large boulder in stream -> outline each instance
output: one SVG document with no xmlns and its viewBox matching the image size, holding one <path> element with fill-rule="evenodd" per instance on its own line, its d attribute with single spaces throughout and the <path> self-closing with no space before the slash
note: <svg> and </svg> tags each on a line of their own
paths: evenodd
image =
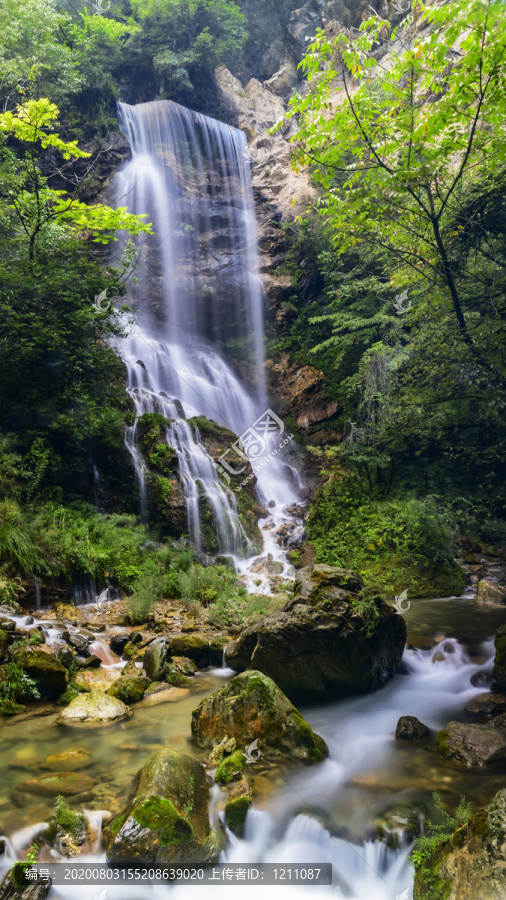
<svg viewBox="0 0 506 900">
<path fill-rule="evenodd" d="M 57 719 L 58 724 L 69 725 L 78 725 L 99 726 L 121 721 L 132 715 L 132 710 L 118 698 L 107 695 L 99 691 L 78 695 L 62 712 Z"/>
<path fill-rule="evenodd" d="M 116 680 L 106 693 L 110 696 L 117 698 L 126 704 L 140 701 L 143 697 L 152 680 L 147 674 L 137 668 L 134 661 L 131 661 L 122 669 L 120 678 Z"/>
<path fill-rule="evenodd" d="M 367 601 L 368 612 L 356 602 L 364 584 L 358 573 L 319 564 L 298 570 L 294 597 L 279 611 L 264 618 L 247 620 L 238 637 L 225 648 L 225 662 L 236 671 L 255 669 L 269 675 L 291 699 L 316 700 L 331 699 L 347 693 L 371 691 L 382 686 L 397 671 L 406 642 L 406 627 L 404 621 L 390 606 L 378 599 Z"/>
<path fill-rule="evenodd" d="M 224 737 L 235 739 L 235 745 L 248 749 L 254 741 L 259 742 L 250 755 L 254 758 L 296 760 L 311 763 L 320 761 L 328 755 L 328 748 L 324 740 L 314 732 L 298 711 L 272 680 L 260 672 L 249 671 L 239 675 L 202 701 L 192 714 L 192 738 L 201 747 L 212 748 L 220 744 Z"/>
<path fill-rule="evenodd" d="M 122 813 L 114 817 L 105 831 L 104 836 L 108 862 L 111 866 L 187 864 L 195 863 L 200 865 L 216 862 L 219 852 L 216 837 L 211 829 L 208 810 L 209 788 L 203 766 L 193 758 L 185 754 L 166 749 L 155 753 L 137 774 L 127 806 Z"/>
<path fill-rule="evenodd" d="M 497 793 L 488 806 L 471 816 L 468 822 L 454 832 L 443 844 L 435 845 L 430 856 L 416 869 L 414 889 L 414 897 L 420 900 L 431 897 L 445 898 L 445 900 L 504 900 L 505 894 L 504 874 L 506 870 L 506 788 Z"/>
<path fill-rule="evenodd" d="M 506 713 L 494 719 L 488 724 L 472 724 L 453 721 L 447 724 L 444 729 L 439 732 L 437 742 L 440 755 L 446 760 L 473 768 L 506 764 Z"/>
</svg>

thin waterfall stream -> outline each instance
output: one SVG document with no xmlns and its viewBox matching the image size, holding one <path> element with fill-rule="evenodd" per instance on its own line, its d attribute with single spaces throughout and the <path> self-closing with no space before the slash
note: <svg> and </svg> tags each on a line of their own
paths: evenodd
<svg viewBox="0 0 506 900">
<path fill-rule="evenodd" d="M 244 457 L 255 461 L 258 500 L 268 511 L 259 523 L 264 537 L 264 553 L 270 553 L 282 578 L 291 573 L 285 554 L 270 534 L 283 523 L 294 521 L 286 510 L 300 499 L 301 477 L 279 449 L 284 424 L 270 413 L 265 381 L 263 300 L 259 269 L 255 213 L 246 140 L 241 131 L 165 100 L 131 106 L 120 103 L 120 124 L 132 148 L 132 158 L 116 177 L 115 193 L 135 213 L 147 212 L 156 234 L 138 241 L 140 259 L 136 274 L 138 282 L 132 300 L 139 322 L 118 348 L 128 368 L 128 390 L 135 403 L 137 418 L 147 412 L 158 412 L 171 421 L 166 440 L 177 453 L 180 480 L 187 508 L 189 538 L 198 550 L 202 549 L 200 502 L 203 493 L 212 510 L 220 554 L 231 556 L 239 574 L 251 585 L 251 569 L 259 555 L 245 532 L 238 513 L 236 494 L 245 460 L 234 454 L 221 466 L 212 458 L 187 420 L 199 415 L 218 422 L 243 438 Z M 137 424 L 128 429 L 126 444 L 134 463 L 141 504 L 145 511 L 147 503 L 146 467 L 137 442 Z M 269 590 L 267 578 L 255 575 L 255 585 Z"/>
</svg>

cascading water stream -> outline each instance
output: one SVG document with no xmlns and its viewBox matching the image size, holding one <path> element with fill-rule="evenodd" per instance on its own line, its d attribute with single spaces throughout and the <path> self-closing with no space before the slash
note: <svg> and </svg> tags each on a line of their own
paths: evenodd
<svg viewBox="0 0 506 900">
<path fill-rule="evenodd" d="M 254 551 L 238 516 L 236 492 L 241 478 L 222 481 L 215 462 L 186 420 L 198 414 L 217 421 L 241 436 L 251 428 L 268 408 L 265 384 L 263 302 L 258 260 L 256 224 L 246 139 L 240 130 L 191 111 L 167 100 L 135 105 L 120 104 L 120 123 L 132 149 L 132 158 L 118 174 L 115 186 L 119 204 L 127 202 L 130 212 L 148 214 L 156 234 L 138 239 L 139 262 L 132 300 L 139 318 L 136 328 L 118 347 L 128 367 L 128 389 L 136 405 L 137 418 L 145 412 L 159 412 L 172 421 L 166 438 L 177 453 L 180 479 L 185 494 L 190 539 L 199 550 L 202 544 L 199 497 L 204 493 L 211 507 L 220 553 L 233 556 L 238 571 L 247 576 Z M 278 450 L 280 434 L 267 432 L 261 438 L 262 452 L 257 473 L 257 490 L 260 502 L 269 508 L 269 515 L 261 523 L 265 532 L 292 519 L 283 510 L 299 500 L 300 478 Z M 134 462 L 142 508 L 147 506 L 146 467 L 137 443 L 137 425 L 129 427 L 125 441 Z M 283 574 L 288 570 L 284 552 L 267 536 L 266 546 L 280 562 Z M 241 470 L 241 458 L 234 456 L 237 471 Z"/>
</svg>

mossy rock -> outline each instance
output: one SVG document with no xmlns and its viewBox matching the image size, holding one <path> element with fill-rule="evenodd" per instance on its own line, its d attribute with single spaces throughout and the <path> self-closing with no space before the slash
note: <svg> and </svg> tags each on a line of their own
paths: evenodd
<svg viewBox="0 0 506 900">
<path fill-rule="evenodd" d="M 133 661 L 130 661 L 122 671 L 120 678 L 113 683 L 107 692 L 108 695 L 117 698 L 126 704 L 137 702 L 142 699 L 150 683 L 151 679 L 141 671 L 138 670 Z"/>
<path fill-rule="evenodd" d="M 16 653 L 16 662 L 26 673 L 30 677 L 34 679 L 41 694 L 50 697 L 57 695 L 64 691 L 69 681 L 68 672 L 58 659 L 53 655 L 41 650 L 27 650 Z"/>
<path fill-rule="evenodd" d="M 98 691 L 78 695 L 62 712 L 57 719 L 58 724 L 69 725 L 78 725 L 99 726 L 121 721 L 132 715 L 131 709 L 119 699 Z"/>
<path fill-rule="evenodd" d="M 225 785 L 229 783 L 238 775 L 240 775 L 244 770 L 246 763 L 245 756 L 241 750 L 237 750 L 230 755 L 224 758 L 218 768 L 215 777 L 216 783 Z"/>
<path fill-rule="evenodd" d="M 192 714 L 192 737 L 197 745 L 208 748 L 219 744 L 225 736 L 235 738 L 237 745 L 247 748 L 257 739 L 257 755 L 268 759 L 291 759 L 311 763 L 322 761 L 328 754 L 328 748 L 324 740 L 314 732 L 298 711 L 270 678 L 257 671 L 248 671 L 237 676 L 221 688 L 202 701 Z"/>
<path fill-rule="evenodd" d="M 364 614 L 357 602 L 363 583 L 360 575 L 354 572 L 324 565 L 317 565 L 298 570 L 294 596 L 279 610 L 269 615 L 248 620 L 238 635 L 225 649 L 225 662 L 233 669 L 240 672 L 252 668 L 265 672 L 295 702 L 334 700 L 345 694 L 372 691 L 382 686 L 397 670 L 401 661 L 406 639 L 406 626 L 403 618 L 381 600 L 370 600 L 374 610 L 374 628 L 369 632 Z"/>
<path fill-rule="evenodd" d="M 504 873 L 506 869 L 506 789 L 502 789 L 495 796 L 489 805 L 473 814 L 467 823 L 455 831 L 445 843 L 435 848 L 431 855 L 415 870 L 414 895 L 415 900 L 504 900 Z"/>
<path fill-rule="evenodd" d="M 155 754 L 137 774 L 126 809 L 113 819 L 104 832 L 104 838 L 108 862 L 112 865 L 156 865 L 197 863 L 203 864 L 216 862 L 218 855 L 218 841 L 211 829 L 208 812 L 209 788 L 202 765 L 187 755 L 170 750 L 162 750 Z"/>
<path fill-rule="evenodd" d="M 251 807 L 252 789 L 244 777 L 233 788 L 225 804 L 225 819 L 227 827 L 238 837 L 242 838 L 244 835 L 244 831 L 247 815 Z"/>
<path fill-rule="evenodd" d="M 197 634 L 182 634 L 171 639 L 168 649 L 170 657 L 186 657 L 194 661 L 200 667 L 208 666 L 210 662 L 210 652 L 209 639 L 203 635 Z"/>
<path fill-rule="evenodd" d="M 438 734 L 437 741 L 438 751 L 442 758 L 459 765 L 465 766 L 469 768 L 479 768 L 506 764 L 506 730 L 497 726 L 493 723 L 487 724 L 463 723 L 452 721 Z"/>
<path fill-rule="evenodd" d="M 51 879 L 34 882 L 29 880 L 26 876 L 26 871 L 30 866 L 26 863 L 17 862 L 6 874 L 0 886 L 0 895 L 3 900 L 45 900 L 52 888 L 52 884 Z"/>
</svg>

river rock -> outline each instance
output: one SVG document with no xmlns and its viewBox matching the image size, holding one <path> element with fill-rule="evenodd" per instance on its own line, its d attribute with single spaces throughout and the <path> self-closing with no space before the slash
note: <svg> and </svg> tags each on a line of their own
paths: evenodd
<svg viewBox="0 0 506 900">
<path fill-rule="evenodd" d="M 143 662 L 143 667 L 146 674 L 149 678 L 151 682 L 161 681 L 164 676 L 166 668 L 167 650 L 167 641 L 163 638 L 157 638 L 150 643 L 146 649 Z"/>
<path fill-rule="evenodd" d="M 143 697 L 151 681 L 150 677 L 141 670 L 138 669 L 132 660 L 121 671 L 120 678 L 116 680 L 107 692 L 109 696 L 116 697 L 126 704 L 140 701 Z"/>
<path fill-rule="evenodd" d="M 58 724 L 73 725 L 103 725 L 124 720 L 132 715 L 132 710 L 120 700 L 97 691 L 79 695 L 62 711 L 57 720 Z"/>
<path fill-rule="evenodd" d="M 75 748 L 48 755 L 40 764 L 41 768 L 48 769 L 59 772 L 76 771 L 88 767 L 93 764 L 93 758 L 90 752 L 84 748 Z"/>
<path fill-rule="evenodd" d="M 40 649 L 29 650 L 16 654 L 16 662 L 26 672 L 28 676 L 34 679 L 42 696 L 53 697 L 64 691 L 69 681 L 67 670 L 55 656 Z"/>
<path fill-rule="evenodd" d="M 39 880 L 35 882 L 31 882 L 26 879 L 24 874 L 25 868 L 21 863 L 16 863 L 6 874 L 0 886 L 0 897 L 4 900 L 45 900 L 51 890 L 52 884 L 51 878 L 46 881 Z"/>
<path fill-rule="evenodd" d="M 168 686 L 162 682 L 157 688 L 146 693 L 143 698 L 138 704 L 139 708 L 158 705 L 167 702 L 177 702 L 188 697 L 190 693 L 188 689 L 179 687 Z"/>
<path fill-rule="evenodd" d="M 364 586 L 360 574 L 320 564 L 298 570 L 294 596 L 280 611 L 261 619 L 248 619 L 237 638 L 225 648 L 225 663 L 237 671 L 254 668 L 270 676 L 291 699 L 320 700 L 336 698 L 344 693 L 371 691 L 383 685 L 396 671 L 400 663 L 406 639 L 406 628 L 403 618 L 381 600 L 374 601 L 378 612 L 377 624 L 371 636 L 366 636 L 363 617 L 353 608 L 357 593 Z"/>
<path fill-rule="evenodd" d="M 63 772 L 51 772 L 26 781 L 16 786 L 16 790 L 25 793 L 32 794 L 42 797 L 54 797 L 60 794 L 64 796 L 73 796 L 91 790 L 96 783 L 96 779 L 81 773 L 61 771 Z"/>
<path fill-rule="evenodd" d="M 399 804 L 388 809 L 375 821 L 373 833 L 375 838 L 383 840 L 390 849 L 397 850 L 423 833 L 427 810 L 423 803 L 413 803 L 409 804 Z"/>
<path fill-rule="evenodd" d="M 198 667 L 209 666 L 211 658 L 210 643 L 209 638 L 199 634 L 182 634 L 171 639 L 169 646 L 169 652 L 171 657 L 186 657 L 195 661 Z"/>
<path fill-rule="evenodd" d="M 211 748 L 220 743 L 224 736 L 235 738 L 237 746 L 247 749 L 254 741 L 258 741 L 258 746 L 250 755 L 254 758 L 297 760 L 308 762 L 318 762 L 328 755 L 328 748 L 324 740 L 316 734 L 271 678 L 258 671 L 249 671 L 234 677 L 231 681 L 203 700 L 192 714 L 192 737 L 196 744 L 202 747 Z"/>
<path fill-rule="evenodd" d="M 481 579 L 478 584 L 475 598 L 477 602 L 493 605 L 504 605 L 506 602 L 506 587 L 498 584 L 487 579 Z"/>
<path fill-rule="evenodd" d="M 403 716 L 398 721 L 395 736 L 397 740 L 418 741 L 428 740 L 430 734 L 430 729 L 426 725 L 422 723 L 415 716 Z"/>
<path fill-rule="evenodd" d="M 506 690 L 506 625 L 502 625 L 498 630 L 495 637 L 495 654 L 493 674 L 494 678 L 501 688 Z"/>
<path fill-rule="evenodd" d="M 108 863 L 113 866 L 185 864 L 192 863 L 204 864 L 216 862 L 218 856 L 217 842 L 211 829 L 208 810 L 209 788 L 202 765 L 190 756 L 175 751 L 164 749 L 153 755 L 136 776 L 128 804 L 124 811 L 112 819 L 104 834 Z"/>
<path fill-rule="evenodd" d="M 489 805 L 476 813 L 441 846 L 435 848 L 430 858 L 415 873 L 414 897 L 428 898 L 433 885 L 437 884 L 438 896 L 447 900 L 503 900 L 505 895 L 504 876 L 506 869 L 506 789 L 502 789 L 495 796 Z"/>
<path fill-rule="evenodd" d="M 480 670 L 472 675 L 470 681 L 471 685 L 478 688 L 491 688 L 494 682 L 493 672 L 489 670 Z"/>
<path fill-rule="evenodd" d="M 252 789 L 246 779 L 242 778 L 233 788 L 229 795 L 225 804 L 225 819 L 227 827 L 238 837 L 242 838 L 244 834 L 244 830 L 247 814 L 251 807 L 252 797 Z"/>
<path fill-rule="evenodd" d="M 121 670 L 113 669 L 107 669 L 102 667 L 99 669 L 87 669 L 79 671 L 75 677 L 76 683 L 86 691 L 90 692 L 94 691 L 107 692 L 114 682 L 121 677 Z"/>
<path fill-rule="evenodd" d="M 237 750 L 230 755 L 224 758 L 218 767 L 215 776 L 215 780 L 217 784 L 228 784 L 238 775 L 242 774 L 246 765 L 246 758 L 244 754 L 241 750 Z"/>
<path fill-rule="evenodd" d="M 443 730 L 439 732 L 437 740 L 439 753 L 444 759 L 463 764 L 469 767 L 482 767 L 506 763 L 506 733 L 500 728 L 495 728 L 488 724 L 465 724 L 454 721 L 447 724 Z"/>
<path fill-rule="evenodd" d="M 466 705 L 465 710 L 468 714 L 481 718 L 487 719 L 491 719 L 503 713 L 506 713 L 506 694 L 497 694 L 492 693 L 481 695 L 476 697 Z"/>
</svg>

